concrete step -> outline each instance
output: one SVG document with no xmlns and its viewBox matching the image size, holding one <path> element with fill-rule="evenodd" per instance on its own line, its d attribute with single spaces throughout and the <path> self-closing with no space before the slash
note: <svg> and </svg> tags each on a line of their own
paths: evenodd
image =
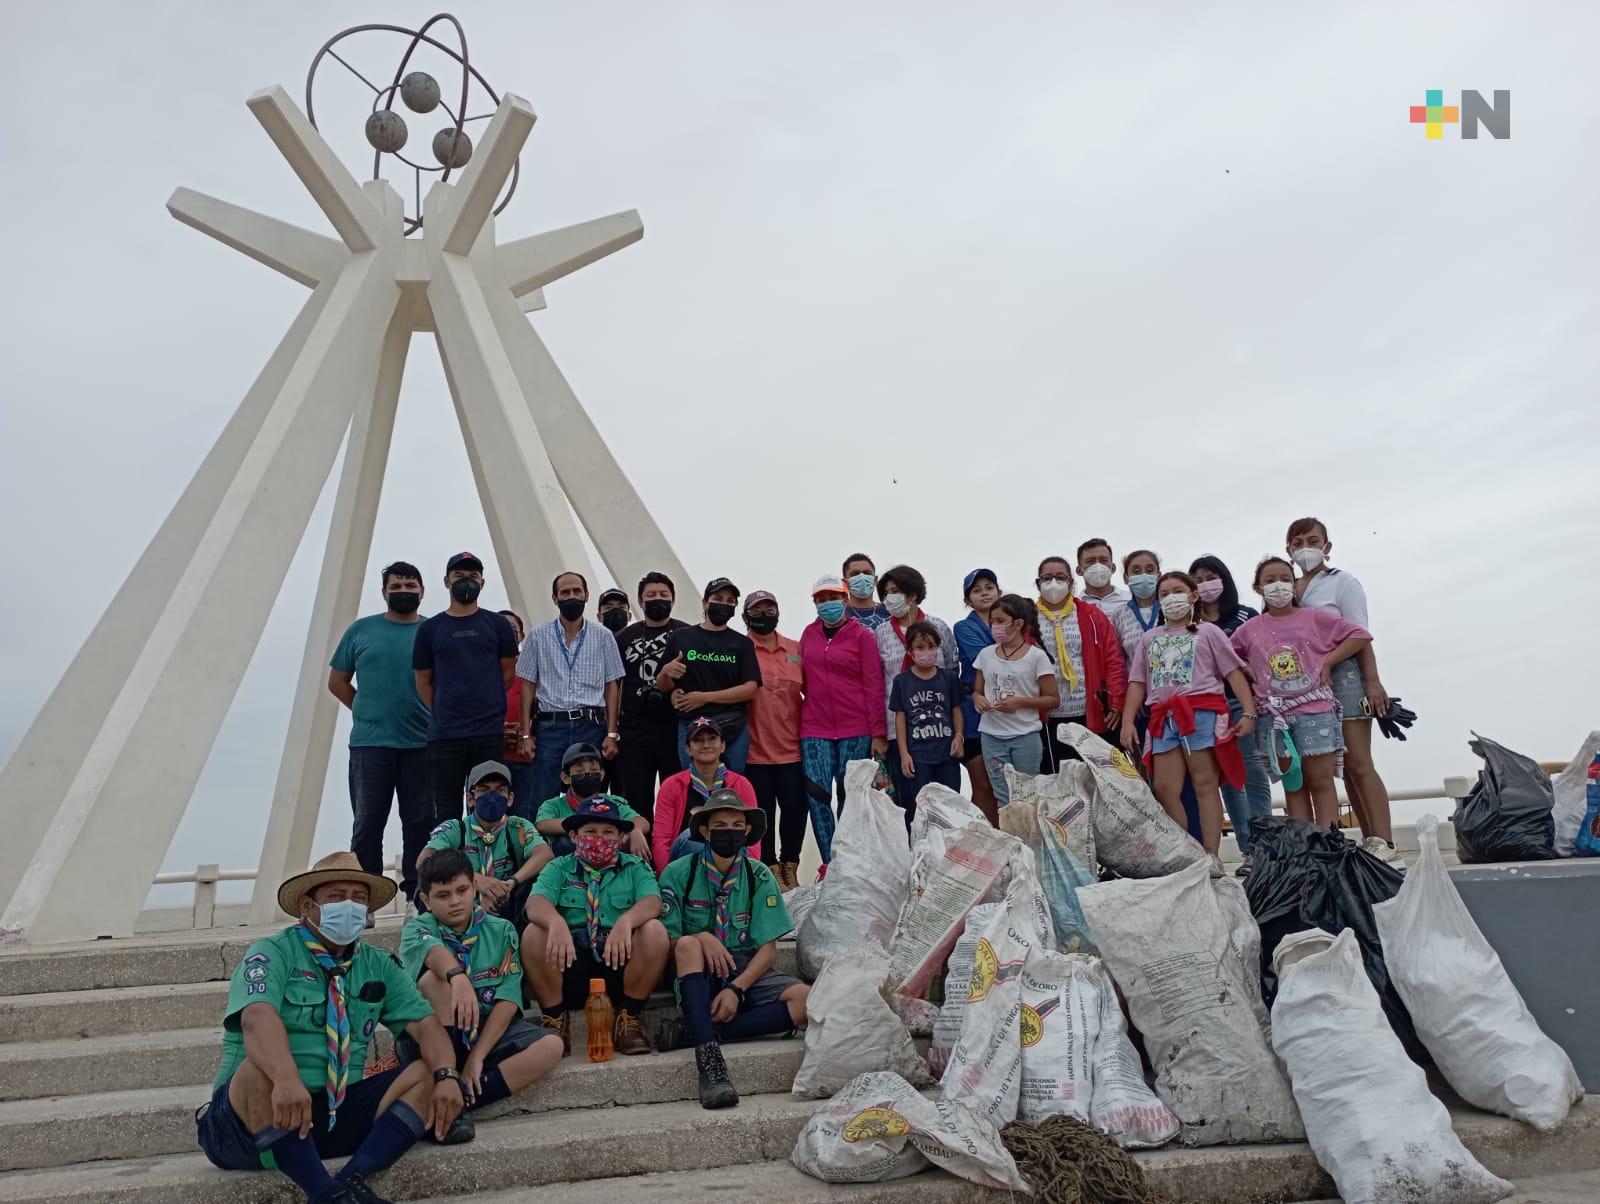
<svg viewBox="0 0 1600 1204">
<path fill-rule="evenodd" d="M 223 1017 L 229 984 L 223 981 L 0 996 L 0 1042 L 54 1041 L 72 1037 L 89 1037 L 217 1026 Z"/>
<path fill-rule="evenodd" d="M 44 948 L 0 951 L 0 997 L 59 992 L 190 983 L 226 981 L 254 941 L 280 928 L 206 930 L 175 935 L 169 938 L 136 937 Z M 386 917 L 363 939 L 394 952 L 398 949 L 402 925 L 397 918 Z M 794 941 L 786 940 L 778 944 L 776 968 L 787 974 L 797 974 Z"/>
<path fill-rule="evenodd" d="M 192 1151 L 195 1147 L 194 1111 L 210 1097 L 209 1083 L 156 1087 L 0 1103 L 0 1171 L 62 1166 L 80 1162 Z M 477 1114 L 483 1119 L 566 1110 L 645 1105 L 696 1099 L 697 1079 L 690 1049 L 620 1059 L 604 1064 L 589 1064 L 578 1045 L 545 1082 Z M 725 1052 L 735 1084 L 751 1095 L 788 1092 L 804 1054 L 804 1041 L 781 1039 L 728 1045 Z"/>
<path fill-rule="evenodd" d="M 214 1027 L 45 1041 L 16 1041 L 0 1045 L 0 1101 L 23 1100 L 145 1088 L 175 1087 L 210 1081 L 220 1062 L 222 1029 Z"/>
<path fill-rule="evenodd" d="M 690 1101 L 561 1113 L 561 1124 L 546 1116 L 523 1116 L 483 1124 L 472 1152 L 421 1146 L 373 1183 L 379 1193 L 396 1200 L 430 1200 L 499 1191 L 501 1200 L 526 1199 L 530 1188 L 562 1183 L 561 1202 L 652 1198 L 636 1190 L 645 1180 L 666 1185 L 752 1182 L 735 1173 L 741 1166 L 757 1183 L 774 1185 L 758 1197 L 772 1202 L 815 1200 L 818 1185 L 793 1178 L 785 1162 L 815 1101 L 756 1094 L 725 1112 L 706 1112 Z M 217 1172 L 198 1153 L 0 1173 L 0 1204 L 56 1204 L 91 1199 L 109 1204 L 291 1204 L 299 1195 L 281 1175 Z M 1332 1185 L 1304 1143 L 1160 1150 L 1135 1155 L 1155 1184 L 1187 1204 L 1266 1204 L 1270 1201 L 1316 1201 L 1332 1196 Z M 1600 1169 L 1600 1099 L 1590 1096 L 1554 1134 L 1541 1134 L 1515 1121 L 1456 1107 L 1451 1118 L 1463 1142 L 1492 1171 L 1515 1182 L 1536 1177 L 1571 1176 Z M 921 1197 L 926 1186 L 933 1200 L 997 1200 L 1005 1197 L 930 1172 L 901 1182 Z M 913 1200 L 887 1183 L 860 1195 L 863 1200 Z M 843 1189 L 825 1189 L 829 1198 Z"/>
<path fill-rule="evenodd" d="M 1008 1199 L 1007 1194 L 985 1189 L 939 1169 L 930 1169 L 910 1177 L 883 1183 L 831 1184 L 804 1174 L 788 1162 L 761 1162 L 694 1172 L 672 1172 L 562 1184 L 560 1192 L 560 1204 L 613 1204 L 622 1199 L 648 1200 L 656 1204 L 700 1204 L 713 1199 L 773 1202 L 777 1204 L 961 1204 L 968 1201 L 998 1201 Z M 473 1195 L 474 1204 L 526 1204 L 530 1194 L 522 1188 Z M 441 1204 L 460 1197 L 437 1196 L 419 1204 Z"/>
</svg>

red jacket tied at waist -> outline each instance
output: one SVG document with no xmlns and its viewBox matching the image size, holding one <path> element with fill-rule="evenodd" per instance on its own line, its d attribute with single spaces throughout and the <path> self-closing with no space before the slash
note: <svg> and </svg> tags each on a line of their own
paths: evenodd
<svg viewBox="0 0 1600 1204">
<path fill-rule="evenodd" d="M 1230 787 L 1241 788 L 1245 782 L 1246 772 L 1243 756 L 1231 724 L 1226 721 L 1229 713 L 1226 697 L 1220 693 L 1193 695 L 1175 694 L 1162 702 L 1151 704 L 1149 725 L 1146 735 L 1144 762 L 1148 769 L 1153 761 L 1153 740 L 1165 732 L 1167 719 L 1171 717 L 1180 736 L 1194 735 L 1196 729 L 1196 713 L 1220 714 L 1225 722 L 1219 724 L 1213 751 L 1224 780 Z"/>
</svg>

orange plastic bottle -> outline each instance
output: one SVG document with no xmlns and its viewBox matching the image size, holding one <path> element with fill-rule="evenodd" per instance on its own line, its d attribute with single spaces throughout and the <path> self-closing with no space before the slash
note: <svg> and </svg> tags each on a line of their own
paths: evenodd
<svg viewBox="0 0 1600 1204">
<path fill-rule="evenodd" d="M 585 1005 L 585 1016 L 588 1033 L 587 1057 L 590 1062 L 607 1062 L 613 1059 L 612 1031 L 613 1027 L 613 1009 L 607 993 L 605 979 L 591 979 L 589 985 L 590 995 Z"/>
</svg>

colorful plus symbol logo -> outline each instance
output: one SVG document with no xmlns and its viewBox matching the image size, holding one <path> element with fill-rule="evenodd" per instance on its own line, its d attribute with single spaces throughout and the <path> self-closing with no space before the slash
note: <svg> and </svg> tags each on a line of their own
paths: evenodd
<svg viewBox="0 0 1600 1204">
<path fill-rule="evenodd" d="M 1425 105 L 1410 105 L 1410 120 L 1412 124 L 1425 124 L 1425 137 L 1429 140 L 1442 140 L 1443 124 L 1455 124 L 1459 122 L 1459 107 L 1443 105 L 1443 89 L 1427 89 Z"/>
</svg>

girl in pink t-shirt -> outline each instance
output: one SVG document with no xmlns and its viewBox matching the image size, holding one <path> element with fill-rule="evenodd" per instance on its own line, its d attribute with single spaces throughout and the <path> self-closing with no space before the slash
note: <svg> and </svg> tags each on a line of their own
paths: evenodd
<svg viewBox="0 0 1600 1204">
<path fill-rule="evenodd" d="M 1196 621 L 1199 598 L 1196 582 L 1186 572 L 1168 571 L 1157 582 L 1157 597 L 1166 623 L 1145 633 L 1129 666 L 1129 683 L 1122 727 L 1122 742 L 1130 751 L 1141 752 L 1153 773 L 1153 790 L 1165 810 L 1181 827 L 1187 824 L 1181 795 L 1186 775 L 1194 787 L 1205 851 L 1216 854 L 1220 843 L 1223 811 L 1219 785 L 1224 779 L 1236 787 L 1244 783 L 1245 766 L 1236 738 L 1252 734 L 1256 718 L 1253 705 L 1247 706 L 1236 730 L 1232 727 L 1223 683 L 1226 679 L 1238 699 L 1250 697 L 1243 662 L 1218 626 Z M 1151 720 L 1141 750 L 1133 717 L 1148 697 Z"/>
<path fill-rule="evenodd" d="M 1334 667 L 1360 654 L 1372 642 L 1369 631 L 1333 611 L 1295 604 L 1293 568 L 1283 558 L 1269 557 L 1257 566 L 1254 586 L 1263 597 L 1266 612 L 1241 624 L 1232 637 L 1232 647 L 1249 665 L 1257 708 L 1263 719 L 1260 738 L 1272 778 L 1282 780 L 1285 774 L 1283 754 L 1290 741 L 1300 760 L 1301 782 L 1294 790 L 1284 781 L 1288 813 L 1331 827 L 1338 822 L 1338 801 L 1335 786 L 1338 759 L 1344 748 L 1337 698 L 1330 681 Z"/>
</svg>

